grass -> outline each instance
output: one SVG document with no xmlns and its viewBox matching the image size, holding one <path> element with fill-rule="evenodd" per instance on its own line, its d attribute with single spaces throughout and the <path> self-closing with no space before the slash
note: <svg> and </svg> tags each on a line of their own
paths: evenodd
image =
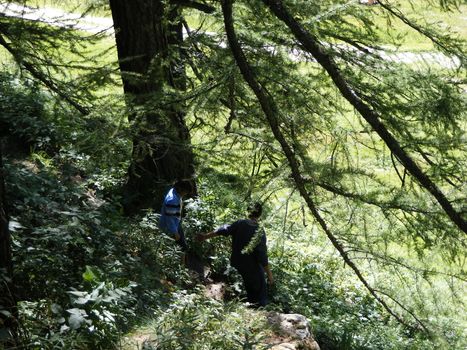
<svg viewBox="0 0 467 350">
<path fill-rule="evenodd" d="M 107 4 L 104 6 L 100 6 L 96 7 L 91 0 L 68 0 L 64 1 L 56 0 L 25 0 L 25 5 L 32 7 L 45 8 L 49 7 L 61 9 L 67 12 L 74 12 L 78 13 L 90 10 L 89 15 L 93 16 L 110 17 L 110 10 Z"/>
<path fill-rule="evenodd" d="M 422 27 L 426 25 L 435 26 L 444 32 L 456 37 L 463 39 L 467 39 L 467 27 L 466 23 L 467 17 L 467 5 L 463 4 L 456 9 L 446 10 L 442 10 L 438 7 L 427 5 L 427 0 L 416 0 L 414 1 L 392 1 L 391 4 L 396 5 L 405 16 L 409 19 L 419 23 Z M 430 40 L 413 29 L 399 19 L 392 16 L 388 16 L 386 11 L 379 6 L 371 6 L 370 10 L 374 13 L 375 25 L 379 28 L 378 33 L 387 42 L 391 44 L 396 40 L 400 46 L 400 50 L 405 51 L 433 51 L 433 45 Z"/>
<path fill-rule="evenodd" d="M 247 349 L 254 349 L 253 345 L 262 343 L 268 336 L 272 336 L 272 332 L 266 321 L 266 313 L 249 309 L 239 303 L 221 303 L 205 298 L 199 290 L 196 294 L 183 292 L 175 294 L 171 305 L 156 312 L 152 320 L 147 321 L 141 326 L 126 334 L 122 342 L 122 349 L 127 350 L 145 348 L 156 349 L 195 349 L 202 350 L 227 348 L 232 349 L 240 348 Z"/>
<path fill-rule="evenodd" d="M 415 21 L 423 26 L 424 24 L 435 25 L 440 29 L 460 38 L 467 39 L 467 4 L 462 4 L 457 8 L 452 8 L 448 10 L 443 10 L 436 6 L 430 5 L 428 1 L 424 0 L 403 1 L 397 0 L 391 2 L 391 5 L 396 5 L 406 17 Z M 388 16 L 386 11 L 379 6 L 375 5 L 365 9 L 372 12 L 377 30 L 383 41 L 390 45 L 397 45 L 401 51 L 433 51 L 433 45 L 431 41 L 427 38 L 408 26 L 399 19 L 392 16 Z M 60 1 L 58 0 L 27 0 L 26 5 L 36 7 L 48 7 L 59 8 L 68 12 L 82 12 L 90 9 L 92 2 L 88 0 L 81 1 L 77 0 Z M 186 12 L 186 20 L 191 28 L 198 28 L 201 26 L 208 31 L 213 31 L 222 30 L 222 26 L 214 21 L 209 20 L 209 16 L 202 14 L 199 11 L 191 10 Z M 91 16 L 111 17 L 110 10 L 107 6 L 92 7 Z"/>
</svg>

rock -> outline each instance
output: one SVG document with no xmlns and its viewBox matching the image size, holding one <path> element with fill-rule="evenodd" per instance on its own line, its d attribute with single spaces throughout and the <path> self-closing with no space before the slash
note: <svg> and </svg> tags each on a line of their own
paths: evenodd
<svg viewBox="0 0 467 350">
<path fill-rule="evenodd" d="M 304 316 L 299 314 L 283 314 L 275 312 L 272 312 L 267 315 L 268 322 L 273 326 L 278 336 L 271 341 L 271 350 L 320 350 L 319 344 L 315 341 L 311 332 L 308 319 Z"/>
<path fill-rule="evenodd" d="M 213 283 L 206 285 L 205 290 L 205 296 L 219 301 L 222 301 L 224 297 L 225 291 L 226 288 L 225 283 L 219 282 L 221 283 Z"/>
</svg>

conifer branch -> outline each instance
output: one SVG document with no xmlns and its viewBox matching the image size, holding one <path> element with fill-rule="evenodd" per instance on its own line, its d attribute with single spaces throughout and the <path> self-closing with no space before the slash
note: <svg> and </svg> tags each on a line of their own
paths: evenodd
<svg viewBox="0 0 467 350">
<path fill-rule="evenodd" d="M 369 198 L 359 193 L 352 192 L 345 188 L 341 187 L 337 187 L 325 182 L 317 182 L 316 185 L 327 191 L 339 196 L 361 202 L 366 204 L 373 205 L 385 210 L 390 209 L 400 210 L 404 211 L 420 213 L 425 214 L 433 214 L 438 212 L 433 211 L 423 210 L 414 206 L 411 206 L 403 203 L 399 203 L 395 200 L 381 201 L 374 199 Z"/>
<path fill-rule="evenodd" d="M 400 173 L 397 167 L 397 165 L 394 158 L 394 153 L 391 152 L 390 158 L 394 169 L 401 182 L 401 187 L 404 187 L 405 183 L 405 176 L 403 177 Z"/>
<path fill-rule="evenodd" d="M 36 68 L 33 64 L 22 58 L 20 53 L 9 44 L 0 32 L 0 45 L 4 47 L 13 57 L 17 63 L 25 69 L 36 79 L 42 83 L 48 88 L 62 98 L 76 109 L 83 115 L 89 115 L 89 110 L 85 107 L 78 103 L 61 89 L 55 82 L 51 80 L 42 72 Z"/>
<path fill-rule="evenodd" d="M 309 32 L 289 13 L 280 0 L 263 0 L 263 3 L 270 8 L 273 14 L 279 19 L 285 23 L 295 37 L 302 45 L 305 50 L 311 54 L 316 60 L 326 71 L 341 94 L 360 114 L 372 127 L 378 134 L 387 146 L 414 178 L 418 180 L 419 184 L 433 195 L 449 217 L 464 233 L 467 233 L 467 222 L 463 218 L 461 214 L 455 210 L 451 203 L 444 194 L 433 181 L 429 178 L 402 147 L 396 139 L 381 121 L 379 114 L 368 106 L 363 100 L 358 92 L 352 89 L 349 83 L 341 73 L 339 68 L 332 58 L 327 54 L 322 46 L 314 36 Z"/>
<path fill-rule="evenodd" d="M 423 322 L 410 310 L 406 307 L 400 302 L 389 294 L 383 291 L 376 289 L 375 288 L 375 292 L 384 295 L 395 303 L 401 308 L 413 317 L 426 333 L 429 333 L 429 331 Z"/>
<path fill-rule="evenodd" d="M 345 249 L 330 229 L 318 210 L 313 200 L 306 189 L 304 180 L 300 172 L 298 160 L 291 147 L 285 138 L 281 130 L 278 118 L 279 112 L 277 107 L 274 101 L 264 87 L 258 82 L 246 57 L 237 39 L 233 24 L 232 11 L 232 0 L 222 0 L 222 8 L 225 28 L 230 48 L 243 77 L 255 94 L 276 139 L 280 144 L 283 151 L 288 161 L 292 173 L 292 177 L 300 194 L 305 201 L 310 211 L 345 262 L 354 272 L 373 297 L 383 306 L 385 310 L 399 322 L 409 328 L 413 329 L 414 327 L 408 324 L 403 318 L 390 308 L 388 304 L 379 296 L 374 288 L 372 288 L 359 269 L 350 258 Z"/>
<path fill-rule="evenodd" d="M 433 35 L 428 31 L 407 18 L 401 11 L 392 7 L 383 1 L 378 1 L 379 5 L 391 14 L 416 31 L 420 34 L 426 37 L 434 43 L 437 46 L 447 53 L 452 53 L 453 50 L 448 47 L 441 41 Z"/>
<path fill-rule="evenodd" d="M 172 3 L 185 7 L 190 8 L 192 8 L 209 14 L 214 12 L 216 9 L 212 6 L 204 3 L 191 0 L 172 0 Z"/>
<path fill-rule="evenodd" d="M 464 273 L 460 275 L 437 270 L 431 269 L 418 268 L 405 263 L 399 259 L 369 250 L 364 250 L 363 248 L 355 247 L 348 247 L 346 251 L 349 253 L 354 253 L 352 259 L 357 260 L 357 259 L 368 260 L 366 261 L 372 260 L 379 264 L 390 265 L 394 267 L 400 267 L 405 269 L 416 274 L 422 275 L 424 279 L 428 279 L 425 277 L 431 275 L 436 275 L 448 277 L 452 279 L 456 279 L 463 282 L 467 282 L 467 278 Z M 359 256 L 356 254 L 361 254 L 364 256 Z"/>
</svg>

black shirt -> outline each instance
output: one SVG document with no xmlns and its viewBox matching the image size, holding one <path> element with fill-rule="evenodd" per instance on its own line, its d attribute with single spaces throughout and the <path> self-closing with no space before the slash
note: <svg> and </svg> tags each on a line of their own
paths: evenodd
<svg viewBox="0 0 467 350">
<path fill-rule="evenodd" d="M 214 231 L 217 233 L 224 236 L 232 236 L 232 249 L 230 262 L 233 267 L 243 267 L 250 266 L 254 264 L 259 264 L 264 267 L 268 265 L 268 261 L 266 241 L 266 236 L 264 230 L 255 222 L 251 220 L 239 220 L 229 225 L 224 225 Z M 258 231 L 260 235 L 259 240 L 255 239 L 257 243 L 250 251 L 243 254 L 242 251 L 248 245 Z"/>
</svg>

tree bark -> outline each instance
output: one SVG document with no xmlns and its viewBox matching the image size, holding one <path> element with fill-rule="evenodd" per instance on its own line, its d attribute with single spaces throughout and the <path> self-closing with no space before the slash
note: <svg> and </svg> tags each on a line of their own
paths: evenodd
<svg viewBox="0 0 467 350">
<path fill-rule="evenodd" d="M 450 202 L 434 182 L 428 177 L 411 157 L 403 149 L 398 142 L 381 121 L 379 115 L 366 104 L 351 87 L 342 75 L 337 65 L 332 59 L 323 49 L 317 40 L 307 31 L 303 28 L 297 20 L 289 13 L 280 0 L 263 0 L 264 4 L 268 6 L 274 15 L 286 24 L 296 38 L 327 72 L 342 95 L 360 114 L 372 127 L 378 134 L 390 150 L 399 160 L 405 168 L 418 182 L 423 187 L 434 196 L 440 205 L 455 225 L 465 233 L 467 233 L 467 223 L 463 218 L 461 214 L 455 210 Z"/>
<path fill-rule="evenodd" d="M 124 187 L 123 194 L 124 207 L 127 214 L 132 214 L 143 208 L 152 208 L 159 209 L 164 195 L 169 185 L 177 179 L 192 177 L 194 173 L 194 161 L 189 134 L 185 121 L 185 112 L 180 104 L 162 103 L 160 99 L 163 95 L 165 88 L 181 91 L 185 89 L 185 72 L 180 52 L 183 40 L 180 7 L 176 5 L 168 6 L 165 0 L 109 0 L 114 24 L 118 55 L 125 96 L 130 113 L 130 119 L 134 124 L 133 148 L 127 183 Z"/>
<path fill-rule="evenodd" d="M 255 94 L 260 104 L 276 140 L 280 143 L 282 149 L 288 161 L 294 182 L 300 194 L 305 201 L 310 211 L 344 261 L 354 272 L 358 278 L 371 294 L 385 309 L 390 314 L 399 322 L 407 327 L 412 328 L 403 318 L 390 308 L 390 306 L 378 295 L 376 290 L 370 286 L 360 270 L 351 259 L 340 242 L 330 229 L 321 215 L 313 200 L 306 189 L 305 181 L 301 175 L 298 162 L 294 153 L 281 131 L 278 118 L 278 109 L 275 103 L 262 85 L 259 84 L 249 64 L 237 39 L 233 25 L 232 10 L 232 0 L 222 0 L 222 7 L 226 32 L 230 48 L 243 77 Z M 419 323 L 420 327 L 427 331 L 423 323 Z"/>
<path fill-rule="evenodd" d="M 13 270 L 11 248 L 11 240 L 9 230 L 9 223 L 5 195 L 5 189 L 4 174 L 2 156 L 2 145 L 0 141 L 0 310 L 5 311 L 0 314 L 0 326 L 6 330 L 8 336 L 0 338 L 0 345 L 3 345 L 7 348 L 12 348 L 17 346 L 17 316 L 18 318 L 16 303 L 14 296 L 13 289 L 12 274 Z"/>
</svg>

